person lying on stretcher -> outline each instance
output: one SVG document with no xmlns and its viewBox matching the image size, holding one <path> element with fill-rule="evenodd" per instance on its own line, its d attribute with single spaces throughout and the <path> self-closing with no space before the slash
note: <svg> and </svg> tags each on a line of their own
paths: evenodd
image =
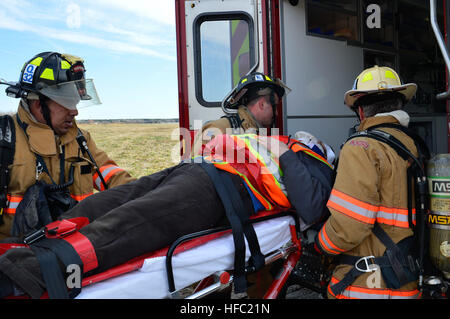
<svg viewBox="0 0 450 319">
<path fill-rule="evenodd" d="M 51 299 L 69 297 L 64 278 L 68 275 L 63 264 L 80 264 L 83 273 L 89 275 L 101 272 L 141 255 L 169 245 L 180 236 L 210 228 L 232 224 L 233 214 L 222 201 L 224 195 L 220 187 L 224 186 L 229 194 L 237 194 L 246 213 L 295 209 L 303 229 L 326 219 L 329 213 L 326 204 L 333 184 L 333 169 L 325 154 L 331 155 L 331 150 L 322 143 L 311 148 L 286 136 L 262 136 L 246 134 L 242 135 L 219 135 L 207 144 L 203 158 L 195 158 L 123 185 L 93 195 L 82 201 L 43 229 L 24 238 L 30 249 L 9 249 L 0 258 L 0 297 L 7 296 L 18 289 L 32 298 L 39 298 L 47 290 Z M 23 243 L 23 239 L 14 238 L 9 241 Z M 75 293 L 71 291 L 70 297 L 74 297 Z"/>
</svg>

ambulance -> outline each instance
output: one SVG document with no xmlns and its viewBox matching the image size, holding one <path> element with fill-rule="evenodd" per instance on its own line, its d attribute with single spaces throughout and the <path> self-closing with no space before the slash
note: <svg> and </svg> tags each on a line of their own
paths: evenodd
<svg viewBox="0 0 450 319">
<path fill-rule="evenodd" d="M 405 107 L 411 118 L 410 126 L 423 137 L 433 154 L 448 153 L 450 144 L 448 107 L 446 98 L 448 85 L 446 60 L 447 37 L 449 1 L 433 0 L 251 0 L 175 0 L 177 43 L 180 127 L 184 129 L 182 135 L 185 142 L 207 121 L 216 119 L 234 111 L 223 107 L 222 102 L 236 84 L 240 77 L 252 71 L 258 71 L 280 79 L 292 90 L 283 99 L 277 109 L 278 115 L 273 126 L 279 129 L 279 134 L 292 135 L 299 130 L 309 132 L 330 145 L 338 154 L 342 142 L 347 138 L 351 129 L 358 124 L 355 114 L 344 105 L 344 93 L 351 88 L 355 79 L 363 69 L 376 65 L 390 67 L 397 70 L 404 83 L 415 82 L 418 86 L 416 97 Z"/>
</svg>

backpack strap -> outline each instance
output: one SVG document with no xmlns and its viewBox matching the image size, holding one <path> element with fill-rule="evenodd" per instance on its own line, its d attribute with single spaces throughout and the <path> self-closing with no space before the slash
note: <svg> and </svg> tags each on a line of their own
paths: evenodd
<svg viewBox="0 0 450 319">
<path fill-rule="evenodd" d="M 241 128 L 243 121 L 240 117 L 238 113 L 234 113 L 236 114 L 228 114 L 224 116 L 221 117 L 223 118 L 227 118 L 230 123 L 232 130 L 233 128 L 233 133 L 239 129 L 240 128 Z"/>
<path fill-rule="evenodd" d="M 15 125 L 12 117 L 8 115 L 4 115 L 0 117 L 0 225 L 3 224 L 3 210 L 7 207 L 8 201 L 7 197 L 8 193 L 8 188 L 10 177 L 9 165 L 13 163 L 15 151 L 15 141 L 16 137 L 15 132 Z"/>
<path fill-rule="evenodd" d="M 391 239 L 377 222 L 373 227 L 373 232 L 378 239 L 385 245 L 386 251 L 384 255 L 379 257 L 371 256 L 365 256 L 341 255 L 339 263 L 354 266 L 344 276 L 339 282 L 329 287 L 334 295 L 340 295 L 344 289 L 353 283 L 356 278 L 365 273 L 375 272 L 379 266 L 388 288 L 397 289 L 410 282 L 416 280 L 417 272 L 413 259 L 414 257 L 409 254 L 409 251 L 405 251 L 396 244 Z"/>
<path fill-rule="evenodd" d="M 425 142 L 420 135 L 415 132 L 412 130 L 404 126 L 394 123 L 385 123 L 377 125 L 376 125 L 369 128 L 369 130 L 373 130 L 379 128 L 391 128 L 396 129 L 401 131 L 410 137 L 414 142 L 418 151 L 419 155 L 419 157 L 423 157 L 424 160 L 428 160 L 430 157 L 430 152 L 428 147 Z"/>
</svg>

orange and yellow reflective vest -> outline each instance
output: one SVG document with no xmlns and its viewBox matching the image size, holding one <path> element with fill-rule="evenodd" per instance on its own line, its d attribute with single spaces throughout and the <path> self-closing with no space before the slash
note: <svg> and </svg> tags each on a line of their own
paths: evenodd
<svg viewBox="0 0 450 319">
<path fill-rule="evenodd" d="M 291 207 L 282 179 L 283 173 L 280 167 L 279 159 L 261 143 L 261 136 L 254 134 L 242 134 L 240 135 L 218 135 L 211 142 L 206 145 L 203 155 L 204 159 L 212 163 L 217 168 L 239 176 L 244 180 L 248 188 L 264 207 L 267 212 L 276 209 L 287 209 Z M 313 151 L 305 145 L 298 141 L 285 136 L 270 136 L 268 140 L 273 139 L 281 141 L 285 143 L 295 152 L 302 152 L 324 163 L 331 168 L 333 168 L 324 157 Z"/>
</svg>

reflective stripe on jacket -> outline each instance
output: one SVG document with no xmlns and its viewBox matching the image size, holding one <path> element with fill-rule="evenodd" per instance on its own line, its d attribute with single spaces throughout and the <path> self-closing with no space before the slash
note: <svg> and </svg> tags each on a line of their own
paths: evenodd
<svg viewBox="0 0 450 319">
<path fill-rule="evenodd" d="M 361 201 L 337 190 L 333 189 L 328 203 L 328 207 L 333 208 L 350 217 L 365 223 L 372 224 L 378 222 L 387 225 L 392 225 L 398 227 L 407 228 L 409 227 L 408 216 L 408 208 L 395 208 L 371 205 Z M 415 208 L 412 211 L 412 220 L 415 225 Z"/>
<path fill-rule="evenodd" d="M 15 214 L 15 212 L 16 210 L 23 198 L 24 197 L 20 195 L 18 196 L 13 196 L 9 194 L 7 194 L 7 206 L 4 211 L 5 213 L 10 214 Z"/>
<path fill-rule="evenodd" d="M 118 173 L 124 170 L 116 165 L 110 164 L 106 164 L 108 165 L 100 166 L 99 170 L 104 180 L 107 184 L 110 179 Z M 97 172 L 93 175 L 93 185 L 96 189 L 101 191 L 105 190 L 104 184 L 102 182 Z"/>
<path fill-rule="evenodd" d="M 350 285 L 339 296 L 335 296 L 332 292 L 329 285 L 327 292 L 332 296 L 339 299 L 416 299 L 420 298 L 420 293 L 418 289 L 406 290 L 397 290 L 389 289 L 358 287 L 360 286 Z M 331 285 L 335 284 L 339 282 L 334 276 L 331 280 Z"/>
</svg>

